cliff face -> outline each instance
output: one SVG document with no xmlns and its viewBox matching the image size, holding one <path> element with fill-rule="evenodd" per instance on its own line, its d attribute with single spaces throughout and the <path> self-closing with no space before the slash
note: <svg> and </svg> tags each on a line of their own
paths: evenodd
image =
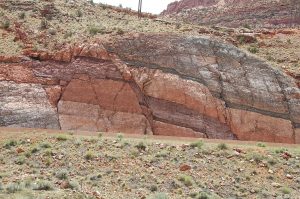
<svg viewBox="0 0 300 199">
<path fill-rule="evenodd" d="M 260 60 L 241 51 L 235 47 L 202 37 L 187 37 L 171 35 L 153 34 L 132 34 L 120 37 L 116 37 L 109 41 L 101 41 L 91 44 L 75 45 L 61 51 L 52 53 L 27 51 L 26 57 L 11 59 L 2 59 L 0 66 L 0 126 L 18 126 L 80 130 L 103 131 L 145 134 L 184 136 L 246 140 L 254 140 L 291 143 L 300 142 L 300 92 L 294 80 Z"/>
<path fill-rule="evenodd" d="M 300 4 L 299 0 L 227 0 L 215 0 L 211 1 L 203 0 L 182 0 L 180 1 L 171 3 L 166 10 L 162 12 L 162 15 L 168 15 L 173 18 L 201 25 L 214 25 L 232 27 L 250 26 L 259 28 L 262 27 L 272 28 L 277 27 L 291 27 L 300 25 Z"/>
</svg>

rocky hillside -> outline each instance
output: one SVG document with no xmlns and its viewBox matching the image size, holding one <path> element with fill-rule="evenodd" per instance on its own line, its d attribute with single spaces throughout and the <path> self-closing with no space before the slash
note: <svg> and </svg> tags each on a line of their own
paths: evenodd
<svg viewBox="0 0 300 199">
<path fill-rule="evenodd" d="M 264 60 L 250 53 L 265 57 L 260 52 L 266 38 L 272 42 L 276 36 L 293 37 L 298 35 L 298 31 L 273 31 L 249 32 L 245 29 L 209 28 L 159 19 L 147 14 L 139 20 L 135 12 L 82 1 L 25 1 L 20 4 L 12 0 L 0 2 L 2 27 L 1 32 L 0 79 L 0 126 L 27 127 L 116 132 L 213 138 L 296 143 L 300 143 L 300 115 L 299 88 L 295 79 L 287 75 L 277 67 L 277 59 L 281 58 L 283 53 L 271 54 L 274 60 Z M 291 39 L 289 49 L 300 49 L 300 44 Z M 297 78 L 298 66 L 291 74 Z M 296 53 L 294 57 L 297 65 L 299 59 Z M 249 53 L 236 47 L 246 48 Z M 286 52 L 286 48 L 281 49 Z"/>
<path fill-rule="evenodd" d="M 162 14 L 165 15 L 169 15 L 174 18 L 187 22 L 202 25 L 214 25 L 232 27 L 240 27 L 242 26 L 259 28 L 264 27 L 270 28 L 277 27 L 292 27 L 300 25 L 300 4 L 299 0 L 182 0 L 171 3 L 168 7 Z"/>
</svg>

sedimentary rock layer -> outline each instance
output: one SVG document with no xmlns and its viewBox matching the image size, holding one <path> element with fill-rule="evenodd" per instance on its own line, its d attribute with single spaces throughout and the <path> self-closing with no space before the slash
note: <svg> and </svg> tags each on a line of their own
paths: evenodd
<svg viewBox="0 0 300 199">
<path fill-rule="evenodd" d="M 163 135 L 199 137 L 225 139 L 253 140 L 294 143 L 299 142 L 300 112 L 300 91 L 293 79 L 285 75 L 280 71 L 230 45 L 204 37 L 185 37 L 173 35 L 155 34 L 136 34 L 113 38 L 109 41 L 100 41 L 94 44 L 76 45 L 57 52 L 26 52 L 26 56 L 15 63 L 0 63 L 0 72 L 1 93 L 0 122 L 1 126 L 22 126 L 79 130 L 101 131 Z M 17 104 L 9 104 L 11 102 L 22 103 L 23 109 Z M 9 88 L 17 88 L 16 92 Z"/>
<path fill-rule="evenodd" d="M 233 27 L 247 26 L 258 27 L 291 27 L 300 25 L 300 4 L 298 0 L 182 0 L 180 1 L 176 1 L 169 4 L 167 9 L 162 12 L 162 15 L 169 15 L 174 18 L 202 25 L 215 25 Z"/>
</svg>

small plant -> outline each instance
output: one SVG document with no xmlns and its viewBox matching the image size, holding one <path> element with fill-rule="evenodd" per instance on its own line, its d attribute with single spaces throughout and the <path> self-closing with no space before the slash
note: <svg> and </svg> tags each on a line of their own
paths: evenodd
<svg viewBox="0 0 300 199">
<path fill-rule="evenodd" d="M 8 29 L 10 26 L 10 21 L 7 20 L 2 23 L 2 27 L 5 29 Z"/>
<path fill-rule="evenodd" d="M 251 153 L 245 157 L 249 160 L 253 160 L 257 163 L 259 163 L 264 159 L 266 158 L 262 155 L 257 153 Z"/>
<path fill-rule="evenodd" d="M 250 46 L 252 47 L 248 47 L 248 51 L 254 54 L 258 53 L 259 51 L 257 47 L 255 46 Z"/>
<path fill-rule="evenodd" d="M 76 10 L 76 17 L 82 17 L 83 15 L 82 11 L 80 10 Z"/>
<path fill-rule="evenodd" d="M 191 149 L 192 148 L 196 148 L 201 149 L 204 144 L 202 140 L 199 141 L 195 142 L 194 142 L 190 144 Z"/>
<path fill-rule="evenodd" d="M 64 34 L 64 39 L 66 39 L 72 36 L 73 34 L 73 32 L 69 31 Z"/>
<path fill-rule="evenodd" d="M 26 16 L 25 12 L 21 12 L 19 16 L 19 19 L 24 19 Z"/>
<path fill-rule="evenodd" d="M 25 156 L 21 156 L 19 157 L 15 160 L 15 164 L 19 165 L 23 165 L 25 162 Z"/>
<path fill-rule="evenodd" d="M 46 19 L 42 19 L 40 23 L 40 29 L 45 30 L 43 29 L 47 29 L 49 25 L 48 26 L 48 21 Z"/>
<path fill-rule="evenodd" d="M 158 190 L 157 186 L 155 185 L 151 185 L 149 189 L 151 192 L 154 192 Z"/>
<path fill-rule="evenodd" d="M 60 135 L 59 135 L 55 138 L 59 141 L 64 141 L 68 140 L 68 137 L 66 135 L 62 134 Z"/>
<path fill-rule="evenodd" d="M 85 156 L 85 159 L 88 160 L 92 160 L 96 157 L 94 153 L 95 152 L 90 151 L 88 151 Z"/>
<path fill-rule="evenodd" d="M 257 143 L 257 146 L 260 147 L 266 147 L 266 144 L 262 143 Z"/>
<path fill-rule="evenodd" d="M 17 141 L 13 140 L 12 140 L 8 141 L 8 142 L 4 144 L 4 148 L 9 149 L 14 146 L 17 146 Z"/>
<path fill-rule="evenodd" d="M 103 34 L 105 32 L 104 28 L 96 27 L 98 26 L 92 25 L 94 26 L 90 26 L 88 29 L 89 34 L 93 36 L 99 33 Z"/>
<path fill-rule="evenodd" d="M 22 185 L 21 187 L 20 183 L 11 183 L 7 185 L 6 190 L 8 193 L 15 193 L 22 190 Z"/>
<path fill-rule="evenodd" d="M 247 29 L 251 29 L 250 25 L 248 24 L 244 24 L 243 27 Z"/>
<path fill-rule="evenodd" d="M 186 186 L 192 186 L 193 185 L 193 181 L 191 176 L 184 175 L 180 175 L 178 179 L 180 181 Z"/>
<path fill-rule="evenodd" d="M 203 192 L 199 193 L 196 197 L 196 199 L 209 199 L 210 197 L 206 192 Z"/>
<path fill-rule="evenodd" d="M 89 0 L 89 1 L 91 5 L 95 5 L 94 1 L 93 0 Z"/>
<path fill-rule="evenodd" d="M 54 189 L 52 183 L 48 181 L 42 180 L 38 181 L 33 185 L 33 190 L 43 190 L 47 191 L 52 190 Z"/>
<path fill-rule="evenodd" d="M 36 153 L 40 150 L 38 149 L 40 148 L 34 147 L 30 150 L 32 154 L 35 153 Z"/>
<path fill-rule="evenodd" d="M 291 39 L 288 39 L 287 42 L 288 44 L 292 44 Z"/>
<path fill-rule="evenodd" d="M 73 180 L 72 181 L 68 181 L 65 187 L 63 188 L 67 189 L 78 190 L 79 188 L 79 183 L 77 181 Z"/>
<path fill-rule="evenodd" d="M 217 148 L 220 150 L 227 150 L 228 148 L 228 147 L 225 143 L 222 143 L 218 144 Z"/>
<path fill-rule="evenodd" d="M 122 133 L 118 133 L 117 136 L 117 141 L 120 142 L 123 140 L 124 136 Z"/>
<path fill-rule="evenodd" d="M 40 144 L 40 147 L 43 148 L 51 148 L 51 147 L 50 143 L 46 142 L 44 142 Z"/>
<path fill-rule="evenodd" d="M 290 194 L 292 190 L 288 187 L 286 186 L 283 187 L 279 190 L 284 194 Z"/>
<path fill-rule="evenodd" d="M 118 35 L 123 35 L 124 34 L 124 30 L 120 28 L 118 28 L 116 32 Z"/>
<path fill-rule="evenodd" d="M 148 197 L 146 198 L 149 199 L 168 199 L 168 198 L 167 194 L 166 194 L 162 192 L 159 192 L 155 194 Z"/>
<path fill-rule="evenodd" d="M 140 151 L 145 151 L 146 150 L 146 146 L 145 143 L 141 141 L 141 142 L 138 143 L 135 147 Z"/>
<path fill-rule="evenodd" d="M 56 173 L 56 177 L 61 180 L 64 180 L 68 178 L 68 174 L 67 170 L 63 169 L 64 170 L 61 170 Z"/>
</svg>

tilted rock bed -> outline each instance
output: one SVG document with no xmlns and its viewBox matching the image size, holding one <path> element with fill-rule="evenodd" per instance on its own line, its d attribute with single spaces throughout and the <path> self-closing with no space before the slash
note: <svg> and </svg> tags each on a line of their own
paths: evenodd
<svg viewBox="0 0 300 199">
<path fill-rule="evenodd" d="M 131 34 L 120 37 L 115 37 L 108 41 L 101 41 L 91 44 L 74 45 L 58 52 L 26 52 L 26 56 L 13 59 L 7 59 L 0 63 L 0 126 L 45 128 L 116 132 L 163 135 L 264 141 L 294 143 L 300 143 L 300 91 L 293 79 L 257 58 L 249 55 L 230 45 L 213 40 L 208 37 L 188 37 L 165 34 Z"/>
</svg>

